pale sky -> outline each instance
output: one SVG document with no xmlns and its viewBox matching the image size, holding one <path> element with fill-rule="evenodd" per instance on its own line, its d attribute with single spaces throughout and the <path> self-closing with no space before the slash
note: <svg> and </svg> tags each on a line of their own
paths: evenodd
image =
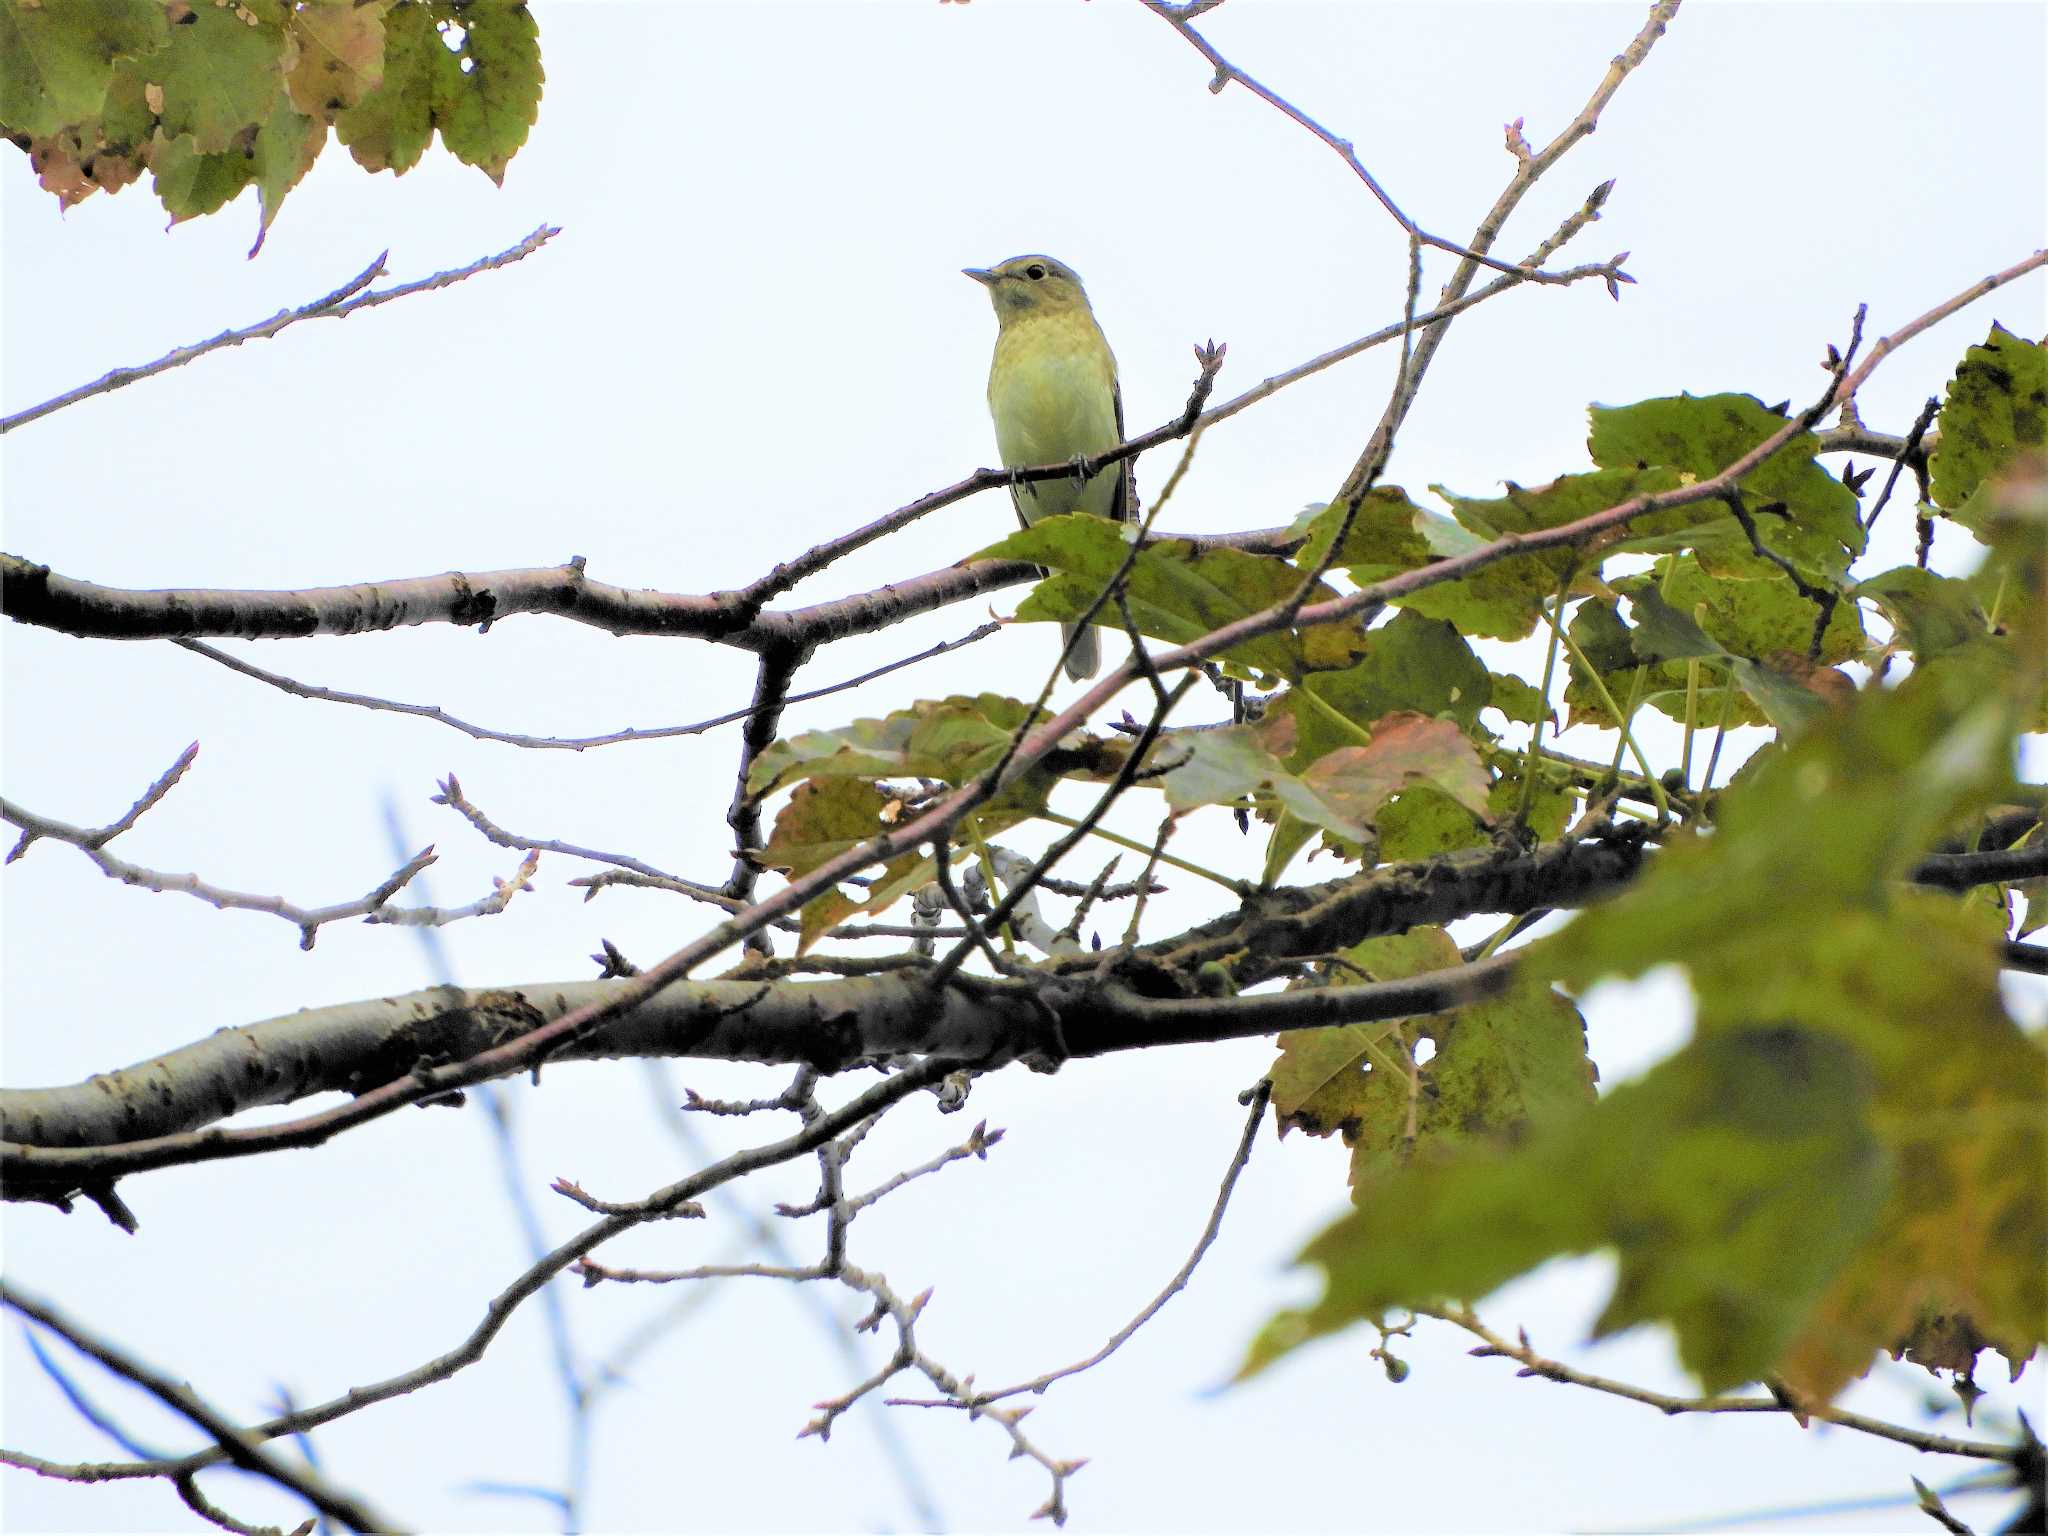
<svg viewBox="0 0 2048 1536">
<path fill-rule="evenodd" d="M 1204 338 L 1229 342 L 1222 396 L 1399 317 L 1402 235 L 1329 149 L 1240 89 L 1211 96 L 1204 61 L 1138 4 L 555 4 L 538 7 L 548 86 L 538 126 L 499 190 L 437 149 L 405 179 L 366 176 L 332 145 L 250 262 L 255 197 L 169 232 L 145 185 L 60 213 L 8 156 L 2 411 L 328 292 L 388 246 L 392 281 L 465 264 L 551 222 L 565 233 L 525 263 L 340 323 L 310 323 L 28 425 L 5 440 L 4 547 L 70 576 L 118 586 L 294 586 L 563 562 L 633 588 L 720 590 L 995 458 L 982 392 L 995 322 L 961 268 L 1044 250 L 1079 269 L 1117 354 L 1134 432 L 1180 409 Z M 1478 494 L 1584 467 L 1585 406 L 1690 390 L 1810 399 L 1859 301 L 1876 336 L 2046 241 L 2042 6 L 1693 3 L 1584 141 L 1522 206 L 1499 251 L 1518 259 L 1608 177 L 1615 195 L 1565 261 L 1629 252 L 1635 288 L 1520 289 L 1459 320 L 1402 435 L 1388 479 Z M 1048 1393 L 1028 1429 L 1053 1454 L 1093 1458 L 1069 1490 L 1075 1531 L 1640 1529 L 1755 1510 L 1904 1495 L 1975 1469 L 1770 1417 L 1685 1419 L 1531 1380 L 1438 1328 L 1407 1341 L 1413 1376 L 1391 1387 L 1354 1335 L 1308 1349 L 1250 1385 L 1216 1393 L 1261 1319 L 1308 1289 L 1285 1260 L 1344 1204 L 1342 1148 L 1265 1134 L 1195 1283 L 1111 1362 Z M 449 771 L 499 824 L 722 880 L 735 734 L 553 754 L 476 742 L 432 723 L 291 699 L 166 644 L 87 643 L 7 624 L 1 787 L 30 810 L 87 825 L 112 820 L 195 738 L 194 772 L 117 847 L 128 859 L 314 905 L 356 896 L 429 841 L 442 858 L 411 899 L 467 903 L 518 864 L 428 799 Z M 454 1345 L 527 1260 L 479 1108 L 396 1114 L 316 1151 L 149 1174 L 123 1185 L 141 1234 L 37 1206 L 0 1209 L 7 1273 L 248 1419 L 397 1371 Z M 1269 1044 L 1165 1050 L 980 1081 L 962 1117 L 908 1104 L 860 1152 L 863 1187 L 961 1140 L 977 1118 L 1009 1132 L 999 1149 L 885 1200 L 855 1226 L 853 1257 L 911 1293 L 935 1285 L 920 1343 L 984 1387 L 1038 1374 L 1094 1350 L 1180 1265 L 1206 1217 Z M 409 932 L 336 924 L 305 954 L 287 923 L 109 883 L 73 850 L 44 843 L 4 873 L 4 1082 L 65 1083 L 258 1018 L 430 984 L 430 961 Z M 1229 3 L 1202 24 L 1226 55 L 1341 133 L 1426 228 L 1463 239 L 1509 176 L 1502 123 L 1546 143 L 1641 24 L 1645 5 Z M 899 1530 L 922 1523 L 864 1407 L 823 1446 L 795 1432 L 853 1374 L 803 1296 L 756 1281 L 722 1286 L 634 1367 L 595 1420 L 590 1529 Z M 538 734 L 693 721 L 744 704 L 753 666 L 742 654 L 527 617 L 496 626 L 231 646 L 262 667 Z M 560 1482 L 563 1412 L 536 1303 L 476 1367 L 419 1395 L 317 1433 L 327 1474 L 418 1529 L 556 1529 L 552 1508 L 475 1485 Z M 1385 350 L 1294 387 L 1209 433 L 1166 522 L 1204 533 L 1278 524 L 1334 490 L 1378 414 L 1394 363 Z M 551 1242 L 586 1222 L 544 1187 L 557 1174 L 629 1200 L 687 1171 L 636 1063 L 559 1066 L 506 1092 Z M 581 862 L 544 856 L 533 895 L 439 936 L 464 984 L 584 978 L 602 937 L 645 964 L 703 931 L 709 911 L 656 892 L 571 890 Z M 1020 1530 L 1046 1490 L 989 1425 L 903 1408 L 891 1420 L 949 1529 Z M 1548 1267 L 1487 1301 L 1486 1318 L 1608 1375 L 1684 1391 L 1667 1340 L 1653 1329 L 1584 1348 L 1611 1266 L 1593 1259 Z M 785 728 L 835 724 L 951 692 L 1035 688 L 1051 633 L 1022 625 L 958 653 L 789 713 Z M 2048 287 L 2037 274 L 1904 348 L 1862 394 L 1865 421 L 1898 432 L 1994 319 L 2034 337 L 2048 327 Z M 190 1528 L 196 1522 L 158 1482 L 80 1488 L 7 1471 L 0 1506 L 8 1531 Z M 955 505 L 798 589 L 808 602 L 954 563 L 1012 526 L 1004 496 Z M 11 1325 L 0 1332 L 0 1444 L 62 1461 L 122 1455 L 62 1403 Z M 1592 1044 L 1610 1085 L 1674 1050 L 1689 1028 L 1684 986 L 1670 976 L 1593 996 Z M 1023 588 L 829 649 L 798 686 L 834 681 L 1012 612 Z M 600 1257 L 662 1267 L 760 1256 L 718 1213 L 638 1232 Z M 580 1354 L 595 1361 L 676 1294 L 558 1282 Z M 1931 1378 L 1884 1363 L 1848 1402 L 1913 1422 Z M 143 1438 L 185 1447 L 185 1433 L 85 1365 L 78 1375 Z M 711 1096 L 774 1093 L 787 1074 L 683 1064 L 668 1075 Z M 244 1519 L 296 1521 L 291 1500 L 220 1474 L 213 1495 Z M 1922 1530 L 1905 1503 L 1797 1522 L 1800 1530 Z M 751 1210 L 812 1192 L 809 1163 L 737 1187 Z M 1162 935 L 1212 910 L 1203 892 L 1179 888 L 1153 905 Z M 1980 1406 L 1980 1431 L 2042 1396 L 2034 1371 Z M 1195 846 L 1249 859 L 1220 812 Z M 696 1128 L 722 1149 L 768 1133 L 720 1122 Z M 1148 838 L 1159 812 L 1147 799 L 1117 824 Z M 1139 462 L 1141 491 L 1165 479 L 1171 448 Z M 816 1224 L 781 1224 L 808 1261 Z"/>
</svg>

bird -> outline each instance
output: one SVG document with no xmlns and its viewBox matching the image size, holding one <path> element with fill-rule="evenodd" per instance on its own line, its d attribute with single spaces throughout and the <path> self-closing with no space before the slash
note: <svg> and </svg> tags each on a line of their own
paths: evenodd
<svg viewBox="0 0 2048 1536">
<path fill-rule="evenodd" d="M 993 267 L 963 269 L 963 274 L 986 286 L 1000 325 L 988 378 L 987 396 L 1003 466 L 1013 468 L 1082 459 L 1113 448 L 1124 440 L 1123 412 L 1115 359 L 1075 270 L 1047 255 L 1033 254 L 1010 258 Z M 1070 476 L 1011 487 L 1016 512 L 1026 528 L 1041 518 L 1079 511 L 1127 522 L 1136 511 L 1130 463 L 1123 460 L 1085 479 Z M 1066 675 L 1077 681 L 1093 676 L 1099 667 L 1099 642 L 1092 627 L 1070 624 L 1061 626 Z"/>
</svg>

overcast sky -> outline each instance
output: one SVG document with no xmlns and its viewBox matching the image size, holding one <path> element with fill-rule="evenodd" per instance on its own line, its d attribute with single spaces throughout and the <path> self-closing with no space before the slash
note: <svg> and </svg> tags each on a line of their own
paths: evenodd
<svg viewBox="0 0 2048 1536">
<path fill-rule="evenodd" d="M 995 321 L 962 267 L 1045 250 L 1080 270 L 1118 357 L 1133 431 L 1180 409 L 1202 339 L 1227 340 L 1226 394 L 1398 317 L 1406 251 L 1398 230 L 1330 150 L 1240 89 L 1211 96 L 1204 61 L 1136 3 L 541 5 L 546 101 L 501 190 L 436 150 L 405 179 L 365 176 L 332 146 L 249 262 L 255 198 L 169 232 L 144 186 L 60 214 L 7 155 L 3 410 L 326 293 L 388 247 L 394 280 L 465 264 L 551 222 L 565 233 L 523 264 L 341 323 L 313 323 L 65 411 L 5 440 L 4 547 L 70 576 L 114 585 L 287 587 L 587 559 L 596 578 L 684 593 L 720 589 L 994 459 L 982 390 Z M 1860 301 L 1879 335 L 2044 241 L 2043 7 L 1694 3 L 1583 142 L 1523 205 L 1499 251 L 1519 259 L 1604 179 L 1617 190 L 1569 260 L 1629 252 L 1636 288 L 1519 289 L 1459 321 L 1401 438 L 1389 479 L 1481 495 L 1586 466 L 1584 406 L 1689 390 L 1809 399 Z M 1094 1458 L 1070 1491 L 1076 1530 L 1623 1528 L 1909 1492 L 1973 1469 L 1762 1416 L 1686 1420 L 1529 1380 L 1438 1332 L 1411 1340 L 1412 1379 L 1390 1387 L 1354 1337 L 1312 1348 L 1249 1386 L 1213 1395 L 1262 1317 L 1306 1291 L 1283 1261 L 1344 1202 L 1341 1147 L 1265 1136 L 1196 1283 L 1111 1363 L 1048 1394 L 1028 1427 L 1053 1454 Z M 7 625 L 2 785 L 24 807 L 82 824 L 110 821 L 195 738 L 194 772 L 118 846 L 128 859 L 315 904 L 355 897 L 427 842 L 442 856 L 414 897 L 466 903 L 517 865 L 428 798 L 448 771 L 500 825 L 722 879 L 735 734 L 551 754 L 476 742 L 432 723 L 291 699 L 166 644 L 87 643 Z M 246 1418 L 398 1371 L 456 1343 L 524 1262 L 481 1112 L 396 1114 L 317 1151 L 150 1174 L 125 1186 L 141 1234 L 38 1207 L 0 1211 L 8 1272 Z M 853 1257 L 911 1292 L 937 1286 L 920 1342 L 988 1387 L 1090 1352 L 1172 1274 L 1203 1224 L 1269 1045 L 1244 1041 L 985 1079 L 961 1118 L 908 1104 L 861 1151 L 862 1185 L 942 1150 L 982 1117 L 1010 1133 L 992 1155 L 905 1190 L 857 1224 Z M 304 954 L 289 924 L 111 884 L 71 849 L 44 843 L 4 874 L 6 1085 L 67 1083 L 235 1024 L 432 983 L 432 960 L 408 932 L 337 924 Z M 1232 3 L 1203 23 L 1231 59 L 1324 120 L 1425 227 L 1462 239 L 1510 175 L 1503 122 L 1543 144 L 1579 109 L 1644 5 Z M 635 1367 L 598 1416 L 588 1525 L 598 1529 L 911 1529 L 924 1518 L 864 1408 L 824 1447 L 794 1433 L 853 1373 L 804 1296 L 726 1284 Z M 744 704 L 753 669 L 744 655 L 528 617 L 498 626 L 231 646 L 263 667 L 538 734 L 693 721 Z M 318 1432 L 329 1475 L 419 1528 L 553 1529 L 553 1510 L 474 1485 L 560 1481 L 562 1409 L 536 1304 L 453 1382 Z M 1273 525 L 1333 492 L 1377 416 L 1394 364 L 1380 352 L 1288 390 L 1208 435 L 1167 522 L 1198 532 Z M 606 1199 L 640 1196 L 701 1161 L 671 1139 L 638 1064 L 560 1066 L 507 1092 L 551 1241 L 584 1224 L 545 1184 L 565 1174 Z M 603 936 L 647 963 L 703 931 L 708 911 L 655 892 L 569 890 L 585 865 L 551 855 L 510 913 L 440 935 L 454 977 L 471 985 L 583 977 Z M 1021 1529 L 1045 1490 L 989 1425 L 895 1409 L 916 1477 L 951 1528 Z M 1657 1330 L 1580 1349 L 1610 1269 L 1593 1259 L 1549 1267 L 1488 1302 L 1486 1316 L 1612 1376 L 1684 1389 Z M 1051 632 L 1027 626 L 789 715 L 789 726 L 828 725 L 951 692 L 1035 687 Z M 2039 337 L 2048 290 L 2037 274 L 1912 343 L 1865 388 L 1864 419 L 1900 431 L 1992 320 Z M 193 1521 L 160 1483 L 77 1488 L 10 1471 L 0 1482 L 9 1531 L 180 1528 Z M 835 567 L 793 600 L 829 597 L 956 562 L 1012 526 L 1006 497 L 963 502 Z M 1671 977 L 1595 994 L 1592 1042 L 1610 1085 L 1669 1053 L 1689 1028 L 1684 986 Z M 0 1443 L 61 1461 L 121 1455 L 64 1405 L 8 1327 Z M 827 650 L 799 685 L 831 681 L 969 630 L 1022 589 Z M 760 1256 L 729 1218 L 642 1230 L 601 1257 L 664 1266 Z M 595 1360 L 675 1296 L 561 1282 L 578 1349 Z M 1849 1402 L 1912 1418 L 1929 1378 L 1884 1364 Z M 665 1093 L 766 1094 L 782 1076 L 689 1065 Z M 225 1476 L 209 1485 L 242 1518 L 294 1521 L 290 1502 Z M 1800 1529 L 1923 1529 L 1904 1503 L 1802 1522 Z M 740 1188 L 751 1210 L 810 1193 L 803 1166 Z M 87 1375 L 140 1435 L 183 1446 L 181 1431 Z M 1200 891 L 1175 890 L 1155 907 L 1160 934 L 1211 910 Z M 1247 858 L 1223 816 L 1188 843 Z M 1984 1407 L 2041 1400 L 2036 1374 Z M 1155 489 L 1173 460 L 1155 452 L 1136 471 Z M 1120 823 L 1149 838 L 1152 802 Z"/>
</svg>

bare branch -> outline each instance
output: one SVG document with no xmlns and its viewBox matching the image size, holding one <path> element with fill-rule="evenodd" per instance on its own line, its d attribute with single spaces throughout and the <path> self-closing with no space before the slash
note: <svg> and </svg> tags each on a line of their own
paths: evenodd
<svg viewBox="0 0 2048 1536">
<path fill-rule="evenodd" d="M 381 252 L 362 272 L 325 297 L 295 309 L 284 310 L 265 321 L 174 350 L 150 364 L 116 369 L 96 380 L 0 420 L 0 435 L 92 396 L 103 394 L 183 365 L 209 353 L 249 341 L 271 337 L 302 320 L 344 317 L 417 293 L 444 288 L 479 273 L 515 263 L 536 252 L 561 230 L 544 224 L 513 247 L 470 264 L 374 293 L 362 292 L 385 272 L 389 251 Z"/>
<path fill-rule="evenodd" d="M 762 651 L 759 661 L 754 697 L 746 719 L 733 792 L 726 819 L 734 838 L 732 868 L 722 893 L 737 904 L 751 901 L 760 869 L 752 857 L 761 847 L 759 800 L 749 792 L 749 779 L 754 760 L 774 742 L 794 674 L 809 656 L 809 647 Z M 766 940 L 758 933 L 749 937 L 748 949 L 766 954 Z"/>
<path fill-rule="evenodd" d="M 80 1326 L 48 1303 L 0 1279 L 0 1302 L 59 1336 L 119 1376 L 132 1382 L 202 1429 L 215 1443 L 215 1450 L 201 1454 L 205 1461 L 224 1460 L 275 1483 L 302 1498 L 318 1510 L 357 1531 L 382 1532 L 399 1529 L 354 1496 L 335 1491 L 309 1469 L 296 1468 L 281 1462 L 260 1447 L 262 1436 L 241 1429 L 184 1385 L 166 1376 Z"/>
<path fill-rule="evenodd" d="M 1497 1356 L 1514 1360 L 1523 1367 L 1519 1374 L 1580 1386 L 1648 1405 L 1668 1414 L 1775 1413 L 1793 1415 L 1833 1424 L 1926 1451 L 2015 1464 L 2024 1453 L 2024 1445 L 1964 1440 L 1910 1428 L 1832 1407 L 1791 1400 L 1791 1396 L 1733 1397 L 1724 1396 L 1684 1397 L 1663 1393 L 1587 1373 L 1535 1353 L 1525 1334 L 1513 1343 L 1485 1325 L 1474 1313 L 1462 1308 L 1417 1308 L 1418 1314 L 1454 1324 L 1485 1342 L 1469 1352 L 1478 1357 Z"/>
<path fill-rule="evenodd" d="M 1656 0 L 1641 30 L 1612 63 L 1580 112 L 1541 151 L 1532 151 L 1521 136 L 1522 120 L 1509 124 L 1504 137 L 1516 167 L 1510 181 L 1482 219 L 1458 265 L 1438 298 L 1453 301 L 1465 295 L 1483 266 L 1500 266 L 1486 256 L 1521 199 L 1574 145 L 1594 131 L 1601 112 L 1629 75 L 1642 64 L 1679 10 L 1679 0 Z M 1401 424 L 1438 349 L 1448 333 L 1448 319 L 1425 324 L 1403 390 L 1395 394 L 1335 500 L 1347 502 L 1366 493 L 1384 462 L 1384 452 Z M 1618 296 L 1617 281 L 1634 281 L 1619 269 L 1626 252 L 1612 259 L 1609 292 Z M 1596 190 L 1595 198 L 1604 201 L 1612 182 Z M 1588 210 L 1598 208 L 1589 198 Z"/>
<path fill-rule="evenodd" d="M 951 1068 L 946 1062 L 925 1062 L 903 1069 L 838 1108 L 824 1111 L 787 1139 L 741 1150 L 637 1202 L 630 1213 L 605 1217 L 535 1261 L 491 1301 L 480 1324 L 455 1348 L 404 1373 L 352 1389 L 326 1402 L 301 1409 L 234 1432 L 251 1443 L 304 1432 L 447 1379 L 480 1360 L 519 1306 L 552 1279 L 610 1239 L 645 1222 L 661 1219 L 670 1211 L 737 1178 L 800 1156 L 914 1093 L 941 1081 Z M 92 1464 L 68 1468 L 50 1462 L 36 1463 L 35 1471 L 95 1481 L 186 1475 L 228 1458 L 226 1449 L 216 1448 L 174 1460 Z M 28 1465 L 32 1459 L 5 1453 L 15 1464 Z"/>
<path fill-rule="evenodd" d="M 1928 431 L 1940 406 L 1939 398 L 1929 396 L 1896 453 L 1892 455 L 1893 463 L 1879 497 L 1863 526 L 1867 535 L 1888 503 L 1904 469 L 1911 466 L 1924 485 L 1929 454 L 1925 447 Z"/>
<path fill-rule="evenodd" d="M 262 668 L 198 640 L 177 637 L 171 643 L 295 697 L 421 717 L 448 726 L 474 739 L 492 741 L 524 749 L 581 751 L 612 745 L 696 735 L 749 718 L 752 706 L 688 724 L 656 727 L 632 727 L 592 736 L 574 737 L 537 736 L 485 727 L 455 716 L 438 705 L 415 704 L 310 684 Z M 869 681 L 975 643 L 1001 631 L 1002 625 L 991 620 L 956 640 L 940 643 L 842 681 L 787 696 L 787 703 L 805 702 L 855 688 Z"/>
<path fill-rule="evenodd" d="M 875 1188 L 846 1202 L 848 1215 L 855 1214 L 912 1181 L 935 1172 L 953 1163 L 970 1157 L 986 1161 L 987 1149 L 1000 1143 L 1006 1133 L 1002 1129 L 988 1130 L 984 1120 L 976 1124 L 966 1141 L 913 1168 L 902 1171 Z"/>
<path fill-rule="evenodd" d="M 1486 245 L 1477 241 L 1469 248 L 1424 230 L 1402 210 L 1359 158 L 1352 143 L 1342 138 L 1225 58 L 1190 22 L 1212 6 L 1207 4 L 1175 4 L 1168 0 L 1142 0 L 1149 9 L 1173 26 L 1211 65 L 1216 73 L 1208 88 L 1217 95 L 1230 83 L 1236 82 L 1304 128 L 1335 151 L 1413 241 L 1458 255 L 1470 264 L 1481 264 L 1535 282 L 1560 282 L 1559 275 L 1514 266 L 1486 254 Z M 1658 35 L 1678 6 L 1678 0 L 1662 0 L 1653 18 Z"/>
<path fill-rule="evenodd" d="M 965 1403 L 928 1399 L 887 1399 L 891 1405 L 939 1407 L 950 1406 L 977 1409 L 1005 1398 L 1026 1393 L 1041 1395 L 1058 1379 L 1088 1371 L 1114 1353 L 1164 1308 L 1165 1304 L 1184 1288 L 1217 1236 L 1236 1184 L 1249 1160 L 1271 1093 L 1271 1083 L 1262 1079 L 1245 1097 L 1251 1108 L 1207 1222 L 1187 1260 L 1159 1293 L 1100 1348 L 1082 1360 L 1012 1386 L 977 1394 Z"/>
<path fill-rule="evenodd" d="M 126 861 L 107 851 L 105 844 L 128 829 L 164 796 L 191 765 L 197 754 L 196 743 L 118 820 L 100 828 L 82 828 L 42 816 L 0 798 L 0 818 L 23 830 L 9 857 L 9 863 L 40 838 L 78 847 L 106 876 L 153 892 L 187 894 L 219 908 L 255 911 L 281 918 L 300 929 L 302 949 L 312 949 L 319 928 L 331 922 L 359 917 L 370 923 L 435 927 L 467 918 L 500 913 L 534 874 L 537 858 L 531 852 L 511 879 L 495 881 L 493 894 L 463 907 L 447 909 L 429 907 L 401 908 L 390 905 L 397 893 L 438 857 L 431 846 L 422 850 L 366 894 L 354 900 L 306 909 L 280 896 L 237 891 L 211 883 L 195 874 L 162 872 Z"/>
</svg>

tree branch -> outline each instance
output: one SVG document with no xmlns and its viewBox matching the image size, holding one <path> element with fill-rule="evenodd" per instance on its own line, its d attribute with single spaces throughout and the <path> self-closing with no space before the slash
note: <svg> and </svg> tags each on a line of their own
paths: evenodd
<svg viewBox="0 0 2048 1536">
<path fill-rule="evenodd" d="M 312 1470 L 289 1467 L 261 1448 L 258 1436 L 245 1432 L 186 1386 L 166 1376 L 75 1323 L 49 1303 L 23 1292 L 0 1278 L 0 1302 L 66 1340 L 117 1375 L 137 1385 L 206 1432 L 215 1442 L 216 1450 L 203 1454 L 208 1461 L 224 1459 L 301 1497 L 319 1511 L 359 1532 L 384 1532 L 399 1529 L 354 1496 L 331 1489 Z"/>
<path fill-rule="evenodd" d="M 224 332 L 208 340 L 178 348 L 149 364 L 112 370 L 98 380 L 11 415 L 0 418 L 0 435 L 85 399 L 114 390 L 186 364 L 215 351 L 274 336 L 300 321 L 318 318 L 341 318 L 417 293 L 444 288 L 472 276 L 522 260 L 562 231 L 557 227 L 542 225 L 513 247 L 465 266 L 370 294 L 362 291 L 385 272 L 389 251 L 381 252 L 362 272 L 325 297 L 244 328 Z"/>
<path fill-rule="evenodd" d="M 1485 1341 L 1469 1353 L 1481 1357 L 1496 1356 L 1516 1360 L 1522 1367 L 1520 1374 L 1588 1388 L 1654 1407 L 1667 1414 L 1773 1413 L 1793 1415 L 1834 1424 L 1929 1452 L 2016 1463 L 2024 1447 L 1960 1439 L 1919 1430 L 1824 1405 L 1815 1405 L 1774 1396 L 1756 1397 L 1680 1397 L 1593 1375 L 1535 1353 L 1525 1336 L 1512 1343 L 1486 1325 L 1473 1313 L 1462 1308 L 1421 1308 L 1417 1313 L 1451 1323 Z"/>
</svg>

